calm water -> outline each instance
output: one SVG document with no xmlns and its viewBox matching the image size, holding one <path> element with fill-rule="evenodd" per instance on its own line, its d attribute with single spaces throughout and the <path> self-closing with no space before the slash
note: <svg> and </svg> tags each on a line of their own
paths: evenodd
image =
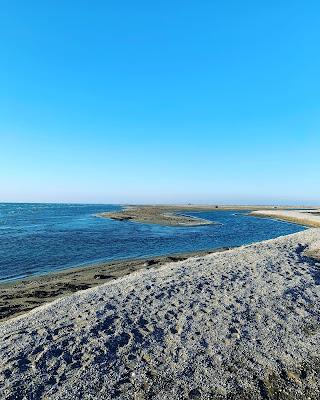
<svg viewBox="0 0 320 400">
<path fill-rule="evenodd" d="M 134 258 L 194 251 L 211 249 L 227 246 L 236 246 L 300 231 L 305 228 L 293 224 L 267 219 L 245 216 L 245 212 L 221 211 L 189 213 L 187 215 L 194 215 L 218 222 L 220 224 L 197 227 L 165 227 L 127 222 L 114 221 L 95 217 L 95 213 L 120 209 L 120 207 L 111 205 L 3 204 L 0 203 L 0 281 L 15 279 L 62 269 L 67 267 L 93 263 L 101 261 L 129 258 Z"/>
</svg>

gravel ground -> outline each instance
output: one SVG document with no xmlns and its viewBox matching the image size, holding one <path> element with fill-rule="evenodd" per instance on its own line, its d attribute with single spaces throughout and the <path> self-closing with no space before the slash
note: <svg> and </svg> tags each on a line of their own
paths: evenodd
<svg viewBox="0 0 320 400">
<path fill-rule="evenodd" d="M 320 262 L 307 254 L 316 254 L 320 246 L 320 229 L 310 229 L 299 233 L 219 253 L 167 264 L 157 269 L 142 270 L 104 285 L 76 293 L 41 307 L 0 325 L 0 399 L 157 399 L 248 399 L 320 399 Z"/>
</svg>

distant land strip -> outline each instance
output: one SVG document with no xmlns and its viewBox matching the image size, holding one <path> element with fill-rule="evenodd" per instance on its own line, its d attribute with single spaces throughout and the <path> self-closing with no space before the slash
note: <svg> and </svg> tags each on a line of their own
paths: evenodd
<svg viewBox="0 0 320 400">
<path fill-rule="evenodd" d="M 320 227 L 320 210 L 310 208 L 305 210 L 260 210 L 251 212 L 250 215 L 254 216 L 259 217 L 271 218 L 303 225 L 310 227 Z"/>
<path fill-rule="evenodd" d="M 313 208 L 302 206 L 274 206 L 262 205 L 254 206 L 246 205 L 242 206 L 236 205 L 197 205 L 190 204 L 186 205 L 131 205 L 125 206 L 122 210 L 114 212 L 106 212 L 97 214 L 98 217 L 108 218 L 119 221 L 129 221 L 136 222 L 169 226 L 199 226 L 203 225 L 214 224 L 215 222 L 197 217 L 184 215 L 178 213 L 185 212 L 214 211 L 227 210 L 246 210 L 250 211 L 265 210 L 287 210 L 289 209 L 304 208 L 312 210 Z M 314 208 L 316 211 L 317 207 Z"/>
</svg>

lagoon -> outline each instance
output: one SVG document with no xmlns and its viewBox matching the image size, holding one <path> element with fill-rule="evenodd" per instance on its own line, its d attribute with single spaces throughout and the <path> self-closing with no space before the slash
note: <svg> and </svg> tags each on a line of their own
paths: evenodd
<svg viewBox="0 0 320 400">
<path fill-rule="evenodd" d="M 0 203 L 0 281 L 7 281 L 41 275 L 72 267 L 116 260 L 148 257 L 215 249 L 223 247 L 233 247 L 273 238 L 305 230 L 302 226 L 270 219 L 247 216 L 248 211 L 214 211 L 190 212 L 186 214 L 217 222 L 216 224 L 192 227 L 169 227 L 114 220 L 96 217 L 97 213 L 120 210 L 121 205 L 55 204 L 24 204 Z"/>
</svg>

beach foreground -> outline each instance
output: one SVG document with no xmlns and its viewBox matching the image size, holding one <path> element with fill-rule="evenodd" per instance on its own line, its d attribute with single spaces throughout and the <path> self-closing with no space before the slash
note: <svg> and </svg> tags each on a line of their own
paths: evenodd
<svg viewBox="0 0 320 400">
<path fill-rule="evenodd" d="M 275 399 L 318 399 L 320 395 L 320 359 L 318 348 L 320 337 L 320 261 L 308 255 L 317 253 L 320 247 L 320 229 L 310 229 L 303 232 L 222 252 L 167 264 L 157 269 L 141 270 L 101 286 L 77 293 L 38 308 L 29 313 L 0 325 L 1 393 L 3 399 L 23 398 L 28 399 Z"/>
<path fill-rule="evenodd" d="M 67 269 L 59 272 L 36 276 L 21 280 L 11 281 L 0 285 L 0 323 L 8 319 L 18 316 L 44 304 L 79 291 L 85 290 L 122 277 L 141 269 L 157 268 L 169 262 L 173 262 L 180 261 L 192 256 L 199 256 L 207 254 L 226 250 L 228 248 L 221 248 L 208 251 L 201 251 L 189 253 L 174 254 L 166 256 L 160 256 L 148 258 L 123 260 L 101 263 L 100 264 Z"/>
</svg>

